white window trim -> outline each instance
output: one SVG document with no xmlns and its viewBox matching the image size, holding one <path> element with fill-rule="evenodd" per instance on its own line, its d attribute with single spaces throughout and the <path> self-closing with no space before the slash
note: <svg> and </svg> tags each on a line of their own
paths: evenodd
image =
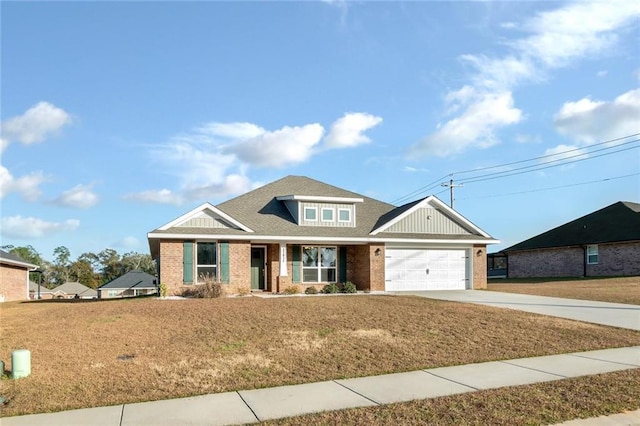
<svg viewBox="0 0 640 426">
<path fill-rule="evenodd" d="M 314 267 L 306 267 L 302 264 L 302 280 L 301 280 L 303 284 L 319 284 L 327 282 L 328 283 L 337 283 L 338 281 L 339 266 L 338 263 L 338 246 L 330 246 L 314 245 L 309 247 L 315 247 L 318 251 L 319 264 Z M 332 267 L 322 267 L 320 257 L 322 248 L 331 248 L 335 249 L 336 255 L 336 266 Z M 335 281 L 321 281 L 321 269 L 335 269 Z M 304 281 L 304 269 L 312 269 L 317 271 L 317 281 Z"/>
<path fill-rule="evenodd" d="M 335 214 L 335 209 L 333 208 L 328 208 L 326 207 L 321 209 L 321 221 L 324 222 L 334 222 Z M 325 219 L 324 216 L 324 212 L 326 211 L 330 211 L 331 213 L 331 218 L 329 219 Z"/>
<path fill-rule="evenodd" d="M 317 207 L 311 207 L 305 206 L 303 210 L 303 215 L 304 221 L 309 222 L 317 222 L 318 220 L 318 211 Z M 315 217 L 315 219 L 309 219 L 307 216 L 307 211 L 314 211 Z"/>
<path fill-rule="evenodd" d="M 352 211 L 350 209 L 340 208 L 338 210 L 338 222 L 344 223 L 348 223 L 351 222 Z M 347 220 L 344 220 L 340 218 L 340 213 L 343 212 L 347 212 L 349 217 Z"/>
<path fill-rule="evenodd" d="M 201 281 L 198 272 L 199 267 L 215 267 L 215 275 L 214 280 L 217 282 L 219 279 L 219 248 L 218 241 L 196 241 L 194 245 L 194 256 L 193 267 L 194 269 L 193 273 L 194 279 L 194 284 L 201 284 L 205 281 Z M 198 244 L 215 244 L 216 260 L 215 265 L 208 265 L 200 264 L 198 258 Z"/>
<path fill-rule="evenodd" d="M 598 264 L 599 260 L 599 254 L 598 245 L 588 245 L 586 249 L 586 261 L 588 265 L 594 265 Z M 593 256 L 597 257 L 595 262 L 593 262 L 588 259 Z"/>
</svg>

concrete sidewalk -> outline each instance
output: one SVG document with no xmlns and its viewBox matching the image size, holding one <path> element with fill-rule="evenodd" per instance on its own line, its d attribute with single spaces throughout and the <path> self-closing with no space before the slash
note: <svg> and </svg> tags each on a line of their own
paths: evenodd
<svg viewBox="0 0 640 426">
<path fill-rule="evenodd" d="M 602 350 L 456 366 L 385 375 L 225 393 L 186 398 L 94 408 L 47 414 L 0 418 L 1 426 L 51 425 L 80 426 L 92 425 L 103 426 L 156 425 L 222 425 L 250 423 L 323 411 L 362 407 L 436 397 L 501 387 L 536 383 L 636 368 L 640 368 L 640 346 Z"/>
<path fill-rule="evenodd" d="M 403 295 L 413 295 L 441 300 L 478 304 L 505 308 L 558 317 L 604 325 L 636 330 L 640 330 L 640 306 L 635 305 L 583 300 L 521 294 L 481 290 L 449 290 L 445 291 L 432 291 L 396 292 L 392 294 Z"/>
</svg>

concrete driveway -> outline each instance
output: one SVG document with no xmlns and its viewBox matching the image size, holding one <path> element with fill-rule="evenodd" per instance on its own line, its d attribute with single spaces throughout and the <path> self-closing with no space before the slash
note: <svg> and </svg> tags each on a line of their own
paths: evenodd
<svg viewBox="0 0 640 426">
<path fill-rule="evenodd" d="M 636 330 L 640 330 L 640 306 L 634 305 L 561 298 L 477 290 L 450 290 L 448 291 L 431 291 L 395 292 L 391 294 L 404 295 L 413 295 L 435 299 L 492 306 L 512 309 L 552 316 L 605 325 Z"/>
</svg>

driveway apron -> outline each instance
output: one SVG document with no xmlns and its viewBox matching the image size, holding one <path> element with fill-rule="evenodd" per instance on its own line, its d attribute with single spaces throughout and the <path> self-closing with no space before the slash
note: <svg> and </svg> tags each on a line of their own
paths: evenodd
<svg viewBox="0 0 640 426">
<path fill-rule="evenodd" d="M 477 290 L 449 290 L 447 291 L 426 291 L 396 292 L 392 294 L 403 295 L 412 295 L 442 300 L 477 304 L 505 308 L 593 323 L 635 330 L 640 330 L 640 306 L 634 305 L 562 298 Z"/>
</svg>

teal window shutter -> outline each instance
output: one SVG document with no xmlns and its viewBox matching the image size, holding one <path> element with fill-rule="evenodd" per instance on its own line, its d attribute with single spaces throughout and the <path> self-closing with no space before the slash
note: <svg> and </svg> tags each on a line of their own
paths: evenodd
<svg viewBox="0 0 640 426">
<path fill-rule="evenodd" d="M 183 244 L 183 283 L 187 284 L 193 283 L 193 242 L 185 241 Z"/>
<path fill-rule="evenodd" d="M 301 283 L 301 249 L 300 245 L 292 245 L 292 283 Z"/>
<path fill-rule="evenodd" d="M 229 242 L 221 242 L 220 245 L 220 278 L 222 283 L 230 283 L 229 253 Z"/>
<path fill-rule="evenodd" d="M 342 246 L 340 247 L 339 248 L 339 282 L 343 283 L 347 282 L 347 248 L 343 246 Z"/>
</svg>

